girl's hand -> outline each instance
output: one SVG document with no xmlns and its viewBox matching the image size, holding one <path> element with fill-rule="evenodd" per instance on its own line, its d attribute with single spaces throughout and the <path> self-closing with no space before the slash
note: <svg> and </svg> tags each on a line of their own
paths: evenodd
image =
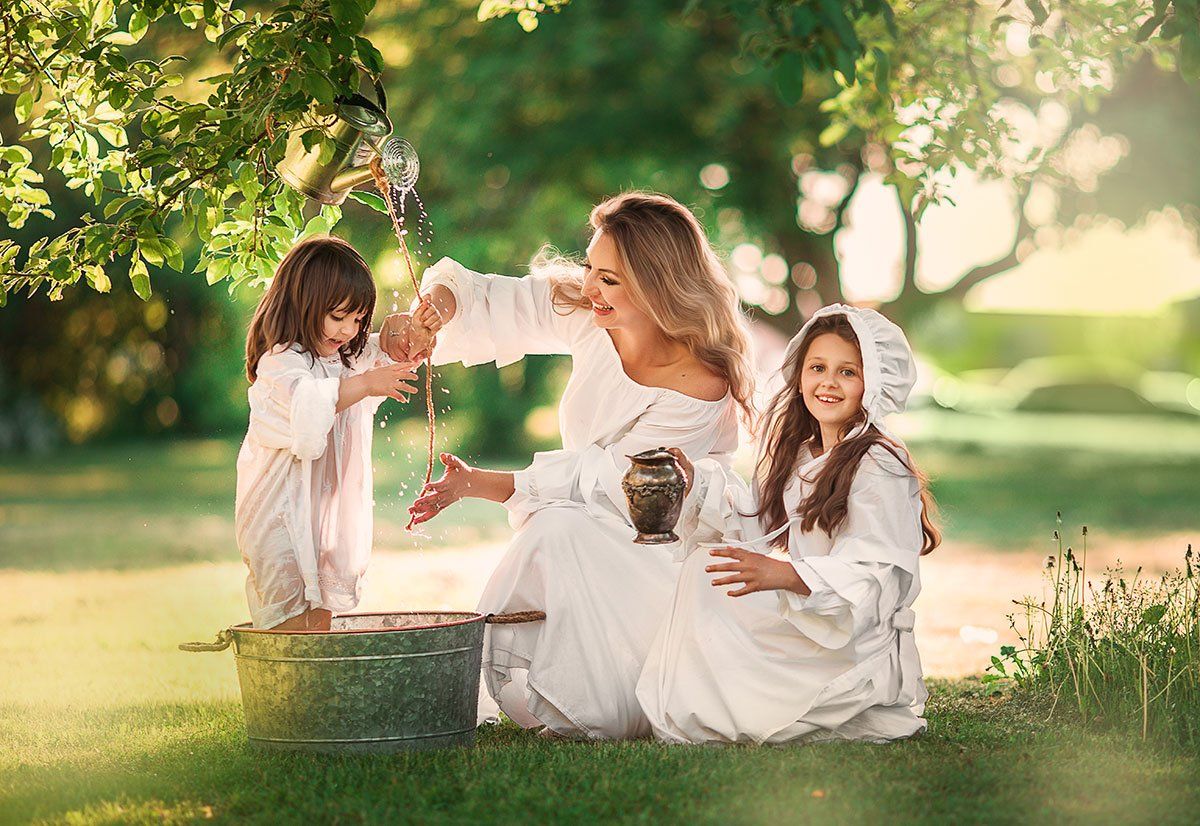
<svg viewBox="0 0 1200 826">
<path fill-rule="evenodd" d="M 680 448 L 671 447 L 667 449 L 675 458 L 684 477 L 686 485 L 685 492 L 685 496 L 690 493 L 693 487 L 694 479 L 694 466 Z"/>
<path fill-rule="evenodd" d="M 417 499 L 409 509 L 413 524 L 418 524 L 428 521 L 445 509 L 465 496 L 471 486 L 471 475 L 474 469 L 452 454 L 442 452 L 439 457 L 446 469 L 441 478 L 426 485 Z"/>
<path fill-rule="evenodd" d="M 417 380 L 417 376 L 409 366 L 400 364 L 391 364 L 365 371 L 361 374 L 367 396 L 387 396 L 402 402 L 407 401 L 408 395 L 416 392 L 416 387 L 406 382 Z"/>
<path fill-rule="evenodd" d="M 715 587 L 740 583 L 742 587 L 727 594 L 734 598 L 759 591 L 776 590 L 786 590 L 807 596 L 811 591 L 790 563 L 755 552 L 731 547 L 711 549 L 710 556 L 732 559 L 733 562 L 708 565 L 705 570 L 710 573 L 727 573 L 731 574 L 714 580 L 710 583 Z"/>
<path fill-rule="evenodd" d="M 412 312 L 411 323 L 407 332 L 408 351 L 410 358 L 422 354 L 428 353 L 432 351 L 436 335 L 443 325 L 442 319 L 437 309 L 428 298 L 424 298 Z"/>
</svg>

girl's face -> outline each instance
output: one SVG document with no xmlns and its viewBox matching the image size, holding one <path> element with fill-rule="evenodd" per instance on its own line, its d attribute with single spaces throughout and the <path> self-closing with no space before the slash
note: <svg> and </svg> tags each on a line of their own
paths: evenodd
<svg viewBox="0 0 1200 826">
<path fill-rule="evenodd" d="M 583 296 L 592 302 L 592 318 L 595 325 L 607 329 L 642 325 L 653 322 L 645 312 L 636 305 L 625 285 L 627 280 L 623 273 L 615 242 L 603 232 L 597 232 L 587 249 L 587 260 L 584 266 Z"/>
<path fill-rule="evenodd" d="M 825 333 L 818 336 L 811 342 L 801 367 L 801 389 L 803 400 L 808 410 L 824 428 L 839 428 L 860 412 L 864 391 L 864 385 L 861 355 L 856 345 L 833 333 Z"/>
<path fill-rule="evenodd" d="M 365 319 L 365 312 L 350 313 L 344 303 L 326 314 L 323 322 L 322 337 L 318 350 L 320 356 L 325 357 L 333 356 L 344 346 L 357 336 Z"/>
</svg>

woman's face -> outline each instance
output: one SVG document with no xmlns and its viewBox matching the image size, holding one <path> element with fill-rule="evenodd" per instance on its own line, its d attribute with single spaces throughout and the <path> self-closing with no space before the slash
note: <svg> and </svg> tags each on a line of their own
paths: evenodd
<svg viewBox="0 0 1200 826">
<path fill-rule="evenodd" d="M 318 354 L 322 357 L 329 357 L 335 354 L 358 334 L 365 319 L 365 312 L 350 313 L 344 304 L 326 314 L 323 322 L 322 339 L 318 348 Z"/>
<path fill-rule="evenodd" d="M 636 305 L 626 286 L 627 277 L 622 268 L 615 243 L 606 233 L 600 231 L 595 234 L 588 248 L 582 291 L 583 296 L 592 302 L 592 320 L 599 328 L 610 329 L 642 325 L 653 322 L 643 310 Z"/>
<path fill-rule="evenodd" d="M 816 337 L 810 344 L 801 367 L 801 390 L 805 406 L 822 426 L 838 429 L 860 411 L 865 387 L 860 353 L 856 345 L 833 333 L 825 333 Z"/>
</svg>

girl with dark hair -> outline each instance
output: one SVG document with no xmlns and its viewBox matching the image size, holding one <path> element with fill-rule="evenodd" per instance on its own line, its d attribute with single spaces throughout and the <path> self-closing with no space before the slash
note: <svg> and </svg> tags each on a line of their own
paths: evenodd
<svg viewBox="0 0 1200 826">
<path fill-rule="evenodd" d="M 300 242 L 285 255 L 256 310 L 247 334 L 246 357 L 250 410 L 248 431 L 239 453 L 235 521 L 237 542 L 248 569 L 246 595 L 255 628 L 328 630 L 332 612 L 344 612 L 356 607 L 372 544 L 372 487 L 371 444 L 373 415 L 386 396 L 403 402 L 412 391 L 413 363 L 395 363 L 383 353 L 369 326 L 376 299 L 375 283 L 365 262 L 349 244 L 335 237 L 313 237 Z M 433 310 L 424 305 L 416 311 L 417 323 Z"/>
<path fill-rule="evenodd" d="M 753 494 L 728 470 L 703 459 L 693 468 L 682 453 L 676 452 L 691 482 L 681 527 L 683 566 L 670 614 L 660 629 L 636 690 L 657 737 L 671 743 L 776 743 L 838 739 L 888 741 L 922 732 L 926 694 L 914 637 L 912 604 L 920 589 L 918 559 L 940 543 L 925 482 L 902 443 L 884 429 L 883 416 L 902 410 L 916 377 L 912 353 L 901 330 L 877 312 L 835 304 L 816 313 L 789 345 L 782 370 L 784 385 L 766 411 Z"/>
</svg>

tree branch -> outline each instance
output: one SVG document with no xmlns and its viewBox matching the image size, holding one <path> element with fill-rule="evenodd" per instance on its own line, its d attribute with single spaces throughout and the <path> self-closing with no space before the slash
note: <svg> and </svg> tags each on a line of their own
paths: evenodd
<svg viewBox="0 0 1200 826">
<path fill-rule="evenodd" d="M 1019 263 L 1018 249 L 1024 241 L 1032 237 L 1035 228 L 1029 222 L 1025 214 L 1025 209 L 1032 187 L 1032 182 L 1027 182 L 1019 189 L 1016 209 L 1018 221 L 1012 245 L 1006 254 L 988 263 L 977 266 L 968 271 L 958 282 L 940 294 L 961 300 L 970 289 L 986 280 L 1011 269 Z"/>
</svg>

